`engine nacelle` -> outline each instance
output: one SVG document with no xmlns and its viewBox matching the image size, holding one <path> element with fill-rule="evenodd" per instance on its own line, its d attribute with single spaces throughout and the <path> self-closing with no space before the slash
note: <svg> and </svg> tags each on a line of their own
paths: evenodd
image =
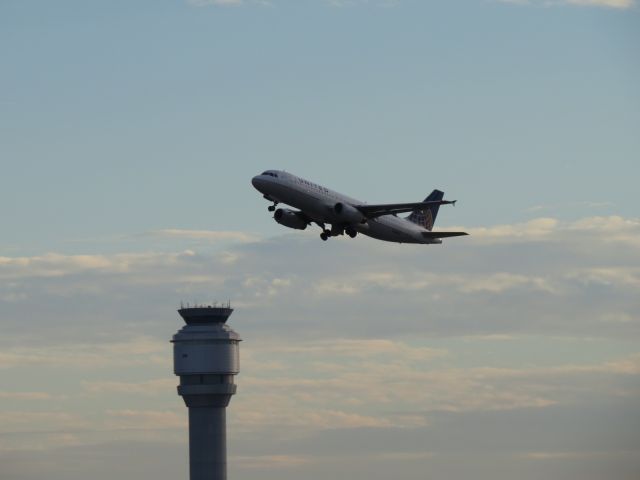
<svg viewBox="0 0 640 480">
<path fill-rule="evenodd" d="M 339 220 L 343 223 L 356 224 L 362 223 L 366 220 L 363 214 L 358 210 L 350 205 L 339 202 L 335 204 L 333 209 L 334 213 Z"/>
<path fill-rule="evenodd" d="M 293 229 L 298 229 L 302 230 L 306 229 L 308 224 L 306 219 L 298 212 L 287 209 L 282 209 L 280 208 L 275 211 L 274 215 L 274 219 L 280 224 Z"/>
</svg>

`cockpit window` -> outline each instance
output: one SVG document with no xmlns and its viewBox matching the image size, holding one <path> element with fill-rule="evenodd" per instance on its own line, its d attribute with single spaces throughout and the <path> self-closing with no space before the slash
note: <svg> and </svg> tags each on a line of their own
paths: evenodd
<svg viewBox="0 0 640 480">
<path fill-rule="evenodd" d="M 277 174 L 271 171 L 266 171 L 261 174 L 261 175 L 265 175 L 270 176 L 277 178 L 278 176 Z"/>
</svg>

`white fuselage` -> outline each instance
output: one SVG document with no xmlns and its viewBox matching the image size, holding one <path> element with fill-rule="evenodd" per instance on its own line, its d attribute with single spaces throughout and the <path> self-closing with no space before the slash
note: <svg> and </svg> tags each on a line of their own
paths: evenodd
<svg viewBox="0 0 640 480">
<path fill-rule="evenodd" d="M 274 202 L 286 204 L 298 209 L 311 219 L 320 224 L 334 224 L 340 222 L 334 211 L 334 207 L 338 202 L 352 206 L 359 205 L 364 205 L 365 203 L 289 173 L 273 170 L 254 177 L 252 183 L 265 197 Z M 384 215 L 374 219 L 370 219 L 363 223 L 354 224 L 353 227 L 359 232 L 370 237 L 385 241 L 401 243 L 442 243 L 439 239 L 424 238 L 422 232 L 428 231 L 421 226 L 395 215 Z"/>
</svg>

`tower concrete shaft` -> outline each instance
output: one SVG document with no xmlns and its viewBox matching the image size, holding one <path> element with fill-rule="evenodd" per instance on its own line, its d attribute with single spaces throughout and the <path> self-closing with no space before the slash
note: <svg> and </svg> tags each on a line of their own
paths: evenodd
<svg viewBox="0 0 640 480">
<path fill-rule="evenodd" d="M 182 308 L 178 311 L 187 324 L 173 336 L 174 373 L 180 376 L 180 384 L 177 389 L 189 410 L 189 444 L 190 480 L 226 480 L 226 408 L 232 396 L 236 391 L 234 377 L 239 371 L 239 343 L 242 338 L 225 323 L 233 310 L 229 307 L 202 307 Z"/>
</svg>

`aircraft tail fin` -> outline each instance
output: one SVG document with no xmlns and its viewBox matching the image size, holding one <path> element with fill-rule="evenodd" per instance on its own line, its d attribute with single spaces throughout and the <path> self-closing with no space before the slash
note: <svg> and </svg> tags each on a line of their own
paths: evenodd
<svg viewBox="0 0 640 480">
<path fill-rule="evenodd" d="M 406 218 L 411 222 L 419 225 L 430 231 L 431 231 L 435 222 L 439 209 L 440 205 L 437 204 L 431 205 L 423 209 L 416 209 Z M 436 189 L 424 200 L 425 202 L 436 201 L 441 201 L 444 196 L 444 192 Z"/>
</svg>

